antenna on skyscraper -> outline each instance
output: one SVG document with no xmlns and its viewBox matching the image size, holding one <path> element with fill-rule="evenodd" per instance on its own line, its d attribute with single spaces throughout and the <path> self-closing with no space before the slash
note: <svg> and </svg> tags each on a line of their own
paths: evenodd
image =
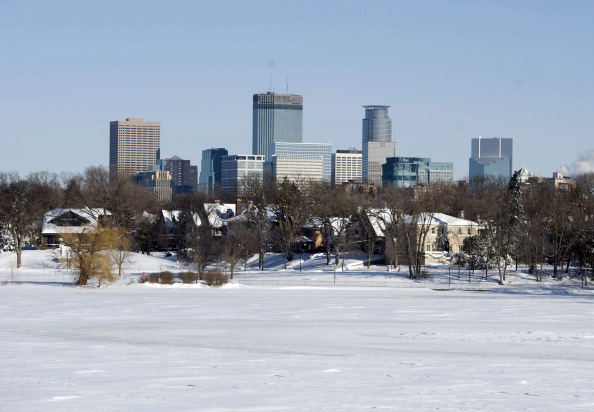
<svg viewBox="0 0 594 412">
<path fill-rule="evenodd" d="M 286 78 L 286 94 L 289 94 L 288 85 L 288 75 Z"/>
<path fill-rule="evenodd" d="M 268 91 L 271 92 L 272 90 L 272 85 L 271 87 L 272 81 L 272 74 L 270 74 L 269 83 L 269 87 Z"/>
</svg>

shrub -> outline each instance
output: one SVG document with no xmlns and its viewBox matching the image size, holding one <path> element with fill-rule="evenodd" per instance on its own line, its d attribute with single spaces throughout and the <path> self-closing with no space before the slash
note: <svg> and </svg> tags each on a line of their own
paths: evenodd
<svg viewBox="0 0 594 412">
<path fill-rule="evenodd" d="M 159 281 L 159 273 L 153 273 L 149 274 L 149 280 L 147 280 L 151 283 L 158 283 Z"/>
<path fill-rule="evenodd" d="M 174 283 L 174 279 L 175 277 L 173 273 L 169 271 L 164 271 L 159 274 L 160 278 L 160 283 L 165 284 L 172 284 Z"/>
<path fill-rule="evenodd" d="M 218 270 L 212 270 L 204 272 L 203 278 L 207 285 L 215 287 L 222 286 L 228 282 L 228 276 L 221 271 L 217 269 Z"/>
<path fill-rule="evenodd" d="M 198 274 L 193 272 L 182 272 L 179 274 L 180 280 L 184 283 L 193 283 L 197 282 L 198 278 Z"/>
</svg>

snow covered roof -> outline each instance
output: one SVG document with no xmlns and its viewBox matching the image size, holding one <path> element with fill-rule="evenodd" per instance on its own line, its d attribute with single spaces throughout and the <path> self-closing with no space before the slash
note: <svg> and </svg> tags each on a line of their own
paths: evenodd
<svg viewBox="0 0 594 412">
<path fill-rule="evenodd" d="M 45 213 L 43 218 L 42 231 L 42 235 L 49 235 L 61 233 L 79 233 L 89 228 L 93 228 L 97 226 L 99 219 L 103 216 L 111 215 L 111 212 L 101 208 L 58 208 Z"/>
<path fill-rule="evenodd" d="M 431 213 L 421 213 L 416 220 L 417 224 L 428 224 L 432 226 L 438 226 L 442 225 L 453 226 L 462 226 L 466 227 L 470 226 L 479 227 L 478 223 L 468 220 L 452 216 L 442 213 L 434 213 L 431 217 Z M 387 224 L 391 224 L 393 221 L 393 217 L 390 210 L 386 209 L 373 209 L 368 211 L 367 215 L 376 236 L 382 237 L 385 236 L 384 232 Z M 407 223 L 413 223 L 413 216 L 407 215 L 404 218 Z"/>
<path fill-rule="evenodd" d="M 213 227 L 220 228 L 226 220 L 236 215 L 236 204 L 205 203 L 204 205 L 208 218 L 209 224 Z M 167 228 L 173 228 L 174 222 L 179 220 L 180 212 L 179 210 L 162 210 L 162 215 Z M 202 223 L 199 216 L 196 212 L 193 217 L 196 225 L 200 226 Z"/>
<path fill-rule="evenodd" d="M 434 213 L 432 217 L 431 225 L 438 225 L 459 226 L 479 226 L 479 224 L 475 222 L 441 213 Z"/>
</svg>

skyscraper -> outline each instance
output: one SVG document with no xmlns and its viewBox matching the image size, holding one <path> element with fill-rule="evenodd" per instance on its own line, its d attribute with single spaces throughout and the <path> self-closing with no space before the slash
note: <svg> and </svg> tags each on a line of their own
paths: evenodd
<svg viewBox="0 0 594 412">
<path fill-rule="evenodd" d="M 346 150 L 339 150 L 334 154 L 332 154 L 332 183 L 340 185 L 340 184 L 349 182 L 358 183 L 362 182 L 362 151 L 353 148 Z"/>
<path fill-rule="evenodd" d="M 394 157 L 396 153 L 396 145 L 392 140 L 392 122 L 388 115 L 388 108 L 391 106 L 371 105 L 365 105 L 365 117 L 362 121 L 362 178 L 364 182 L 380 186 L 382 182 L 382 166 L 388 157 Z"/>
<path fill-rule="evenodd" d="M 469 179 L 471 180 L 476 177 L 483 177 L 487 176 L 496 177 L 500 177 L 509 180 L 513 173 L 513 138 L 484 138 L 480 137 L 478 138 L 473 138 L 471 142 L 471 157 L 469 160 Z"/>
<path fill-rule="evenodd" d="M 275 142 L 285 142 L 302 143 L 303 97 L 299 95 L 287 94 L 277 94 L 273 92 L 253 94 L 253 143 L 252 154 L 267 156 L 269 144 Z"/>
<path fill-rule="evenodd" d="M 134 118 L 127 118 L 126 121 L 114 121 L 110 122 L 110 150 L 109 163 L 110 177 L 112 178 L 118 175 L 133 175 L 140 172 L 146 172 L 149 165 L 155 165 L 160 155 L 160 122 L 145 122 L 144 119 Z"/>
<path fill-rule="evenodd" d="M 223 157 L 228 155 L 227 149 L 221 148 L 210 148 L 202 151 L 201 168 L 199 180 L 199 190 L 206 192 L 212 192 L 216 187 L 220 187 L 221 181 L 221 161 Z"/>
</svg>

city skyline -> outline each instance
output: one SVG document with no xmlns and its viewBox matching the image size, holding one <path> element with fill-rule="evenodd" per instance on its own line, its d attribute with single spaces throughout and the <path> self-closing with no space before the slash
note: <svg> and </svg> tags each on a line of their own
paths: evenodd
<svg viewBox="0 0 594 412">
<path fill-rule="evenodd" d="M 455 179 L 468 176 L 469 140 L 478 137 L 514 137 L 514 168 L 524 167 L 536 174 L 549 177 L 556 170 L 594 171 L 594 137 L 589 106 L 594 90 L 592 67 L 594 59 L 587 46 L 594 40 L 594 29 L 590 23 L 594 4 L 585 1 L 499 2 L 377 2 L 380 12 L 361 20 L 359 1 L 242 4 L 234 1 L 218 4 L 180 0 L 175 7 L 153 1 L 126 1 L 83 4 L 68 0 L 52 3 L 33 1 L 0 3 L 0 62 L 3 66 L 0 135 L 3 146 L 1 171 L 82 172 L 88 165 L 106 165 L 108 121 L 129 116 L 161 121 L 161 155 L 177 154 L 198 164 L 202 149 L 226 146 L 231 153 L 251 153 L 252 120 L 251 97 L 257 92 L 299 93 L 306 101 L 303 113 L 303 142 L 329 142 L 334 150 L 360 146 L 360 106 L 368 103 L 389 104 L 398 156 L 427 157 L 454 162 Z M 286 30 L 288 22 L 296 31 Z M 182 154 L 180 147 L 191 148 Z"/>
</svg>

